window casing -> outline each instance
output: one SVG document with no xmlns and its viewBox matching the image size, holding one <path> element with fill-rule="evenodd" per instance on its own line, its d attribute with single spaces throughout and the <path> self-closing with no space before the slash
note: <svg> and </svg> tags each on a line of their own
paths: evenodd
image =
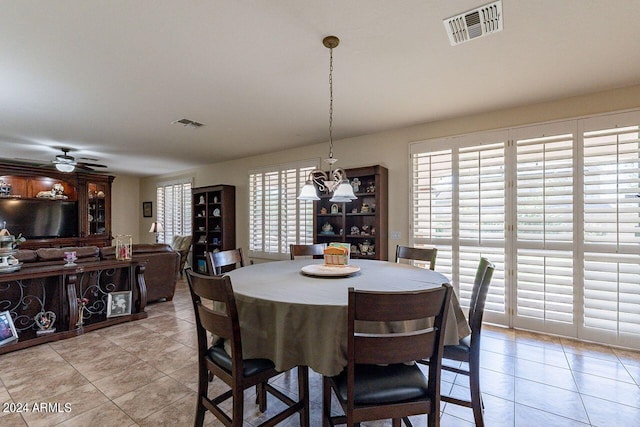
<svg viewBox="0 0 640 427">
<path fill-rule="evenodd" d="M 629 112 L 425 141 L 411 144 L 411 244 L 438 247 L 437 269 L 451 278 L 463 306 L 467 306 L 479 257 L 486 256 L 497 265 L 487 300 L 485 319 L 496 323 L 640 349 L 640 112 Z"/>
<path fill-rule="evenodd" d="M 306 182 L 309 172 L 317 168 L 318 160 L 312 160 L 273 166 L 254 170 L 249 172 L 249 247 L 251 256 L 261 258 L 284 259 L 289 252 L 289 244 L 308 244 L 313 243 L 313 202 L 296 200 L 300 189 Z"/>
<path fill-rule="evenodd" d="M 191 235 L 192 231 L 191 213 L 192 187 L 191 180 L 185 181 L 165 183 L 159 183 L 156 188 L 157 196 L 157 207 L 156 220 L 163 225 L 163 232 L 158 234 L 158 242 L 170 244 L 174 235 Z"/>
</svg>

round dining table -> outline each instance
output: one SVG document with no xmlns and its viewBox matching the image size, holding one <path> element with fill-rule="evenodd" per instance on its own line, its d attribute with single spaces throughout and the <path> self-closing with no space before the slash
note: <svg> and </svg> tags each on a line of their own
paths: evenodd
<svg viewBox="0 0 640 427">
<path fill-rule="evenodd" d="M 273 361 L 278 370 L 285 371 L 299 365 L 304 365 L 323 375 L 332 376 L 340 373 L 347 364 L 347 319 L 348 289 L 382 291 L 407 291 L 433 288 L 449 282 L 448 278 L 438 272 L 409 265 L 389 262 L 359 259 L 351 260 L 349 265 L 360 271 L 344 276 L 316 276 L 303 273 L 303 268 L 308 271 L 310 265 L 316 264 L 321 275 L 323 260 L 299 259 L 297 260 L 269 262 L 242 267 L 227 273 L 231 279 L 238 309 L 244 358 L 267 358 Z M 469 325 L 454 294 L 450 307 L 445 330 L 445 344 L 458 344 L 459 339 L 470 334 Z M 386 325 L 393 330 L 403 325 Z"/>
</svg>

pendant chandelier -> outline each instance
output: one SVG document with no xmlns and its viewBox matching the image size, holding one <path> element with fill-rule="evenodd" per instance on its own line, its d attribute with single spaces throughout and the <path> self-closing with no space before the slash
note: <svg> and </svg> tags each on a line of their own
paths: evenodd
<svg viewBox="0 0 640 427">
<path fill-rule="evenodd" d="M 297 199 L 306 201 L 319 200 L 318 191 L 333 193 L 330 202 L 348 202 L 357 199 L 349 182 L 345 171 L 340 168 L 333 169 L 333 164 L 338 161 L 333 156 L 333 141 L 332 137 L 333 119 L 333 49 L 339 45 L 339 39 L 335 36 L 328 36 L 323 39 L 323 45 L 330 50 L 329 81 L 330 98 L 329 111 L 329 155 L 325 162 L 329 164 L 329 172 L 317 169 L 310 172 L 308 178 Z"/>
</svg>

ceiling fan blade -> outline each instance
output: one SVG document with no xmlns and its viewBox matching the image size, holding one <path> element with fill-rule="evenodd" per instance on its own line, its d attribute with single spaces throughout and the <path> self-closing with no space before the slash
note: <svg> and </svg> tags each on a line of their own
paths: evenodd
<svg viewBox="0 0 640 427">
<path fill-rule="evenodd" d="M 80 165 L 85 166 L 94 167 L 107 168 L 107 166 L 101 164 L 91 163 L 82 162 L 78 162 L 77 165 L 80 166 Z"/>
<path fill-rule="evenodd" d="M 83 163 L 79 163 L 75 165 L 76 169 L 79 169 L 84 171 L 91 172 L 95 171 L 96 170 L 91 167 L 90 167 Z"/>
</svg>

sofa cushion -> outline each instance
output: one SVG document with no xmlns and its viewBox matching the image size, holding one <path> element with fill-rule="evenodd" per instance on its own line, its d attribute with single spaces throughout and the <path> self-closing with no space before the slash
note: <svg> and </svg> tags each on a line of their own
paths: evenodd
<svg viewBox="0 0 640 427">
<path fill-rule="evenodd" d="M 21 262 L 25 263 L 29 263 L 36 262 L 37 260 L 37 253 L 35 250 L 27 249 L 19 249 L 15 255 L 14 253 L 14 258 L 18 259 Z"/>
<path fill-rule="evenodd" d="M 74 262 L 86 262 L 99 261 L 100 257 L 99 247 L 94 246 L 88 246 L 84 247 L 74 247 L 52 248 L 40 248 L 36 250 L 38 261 L 41 265 L 60 264 L 64 264 L 65 252 L 76 252 L 77 260 Z"/>
</svg>

